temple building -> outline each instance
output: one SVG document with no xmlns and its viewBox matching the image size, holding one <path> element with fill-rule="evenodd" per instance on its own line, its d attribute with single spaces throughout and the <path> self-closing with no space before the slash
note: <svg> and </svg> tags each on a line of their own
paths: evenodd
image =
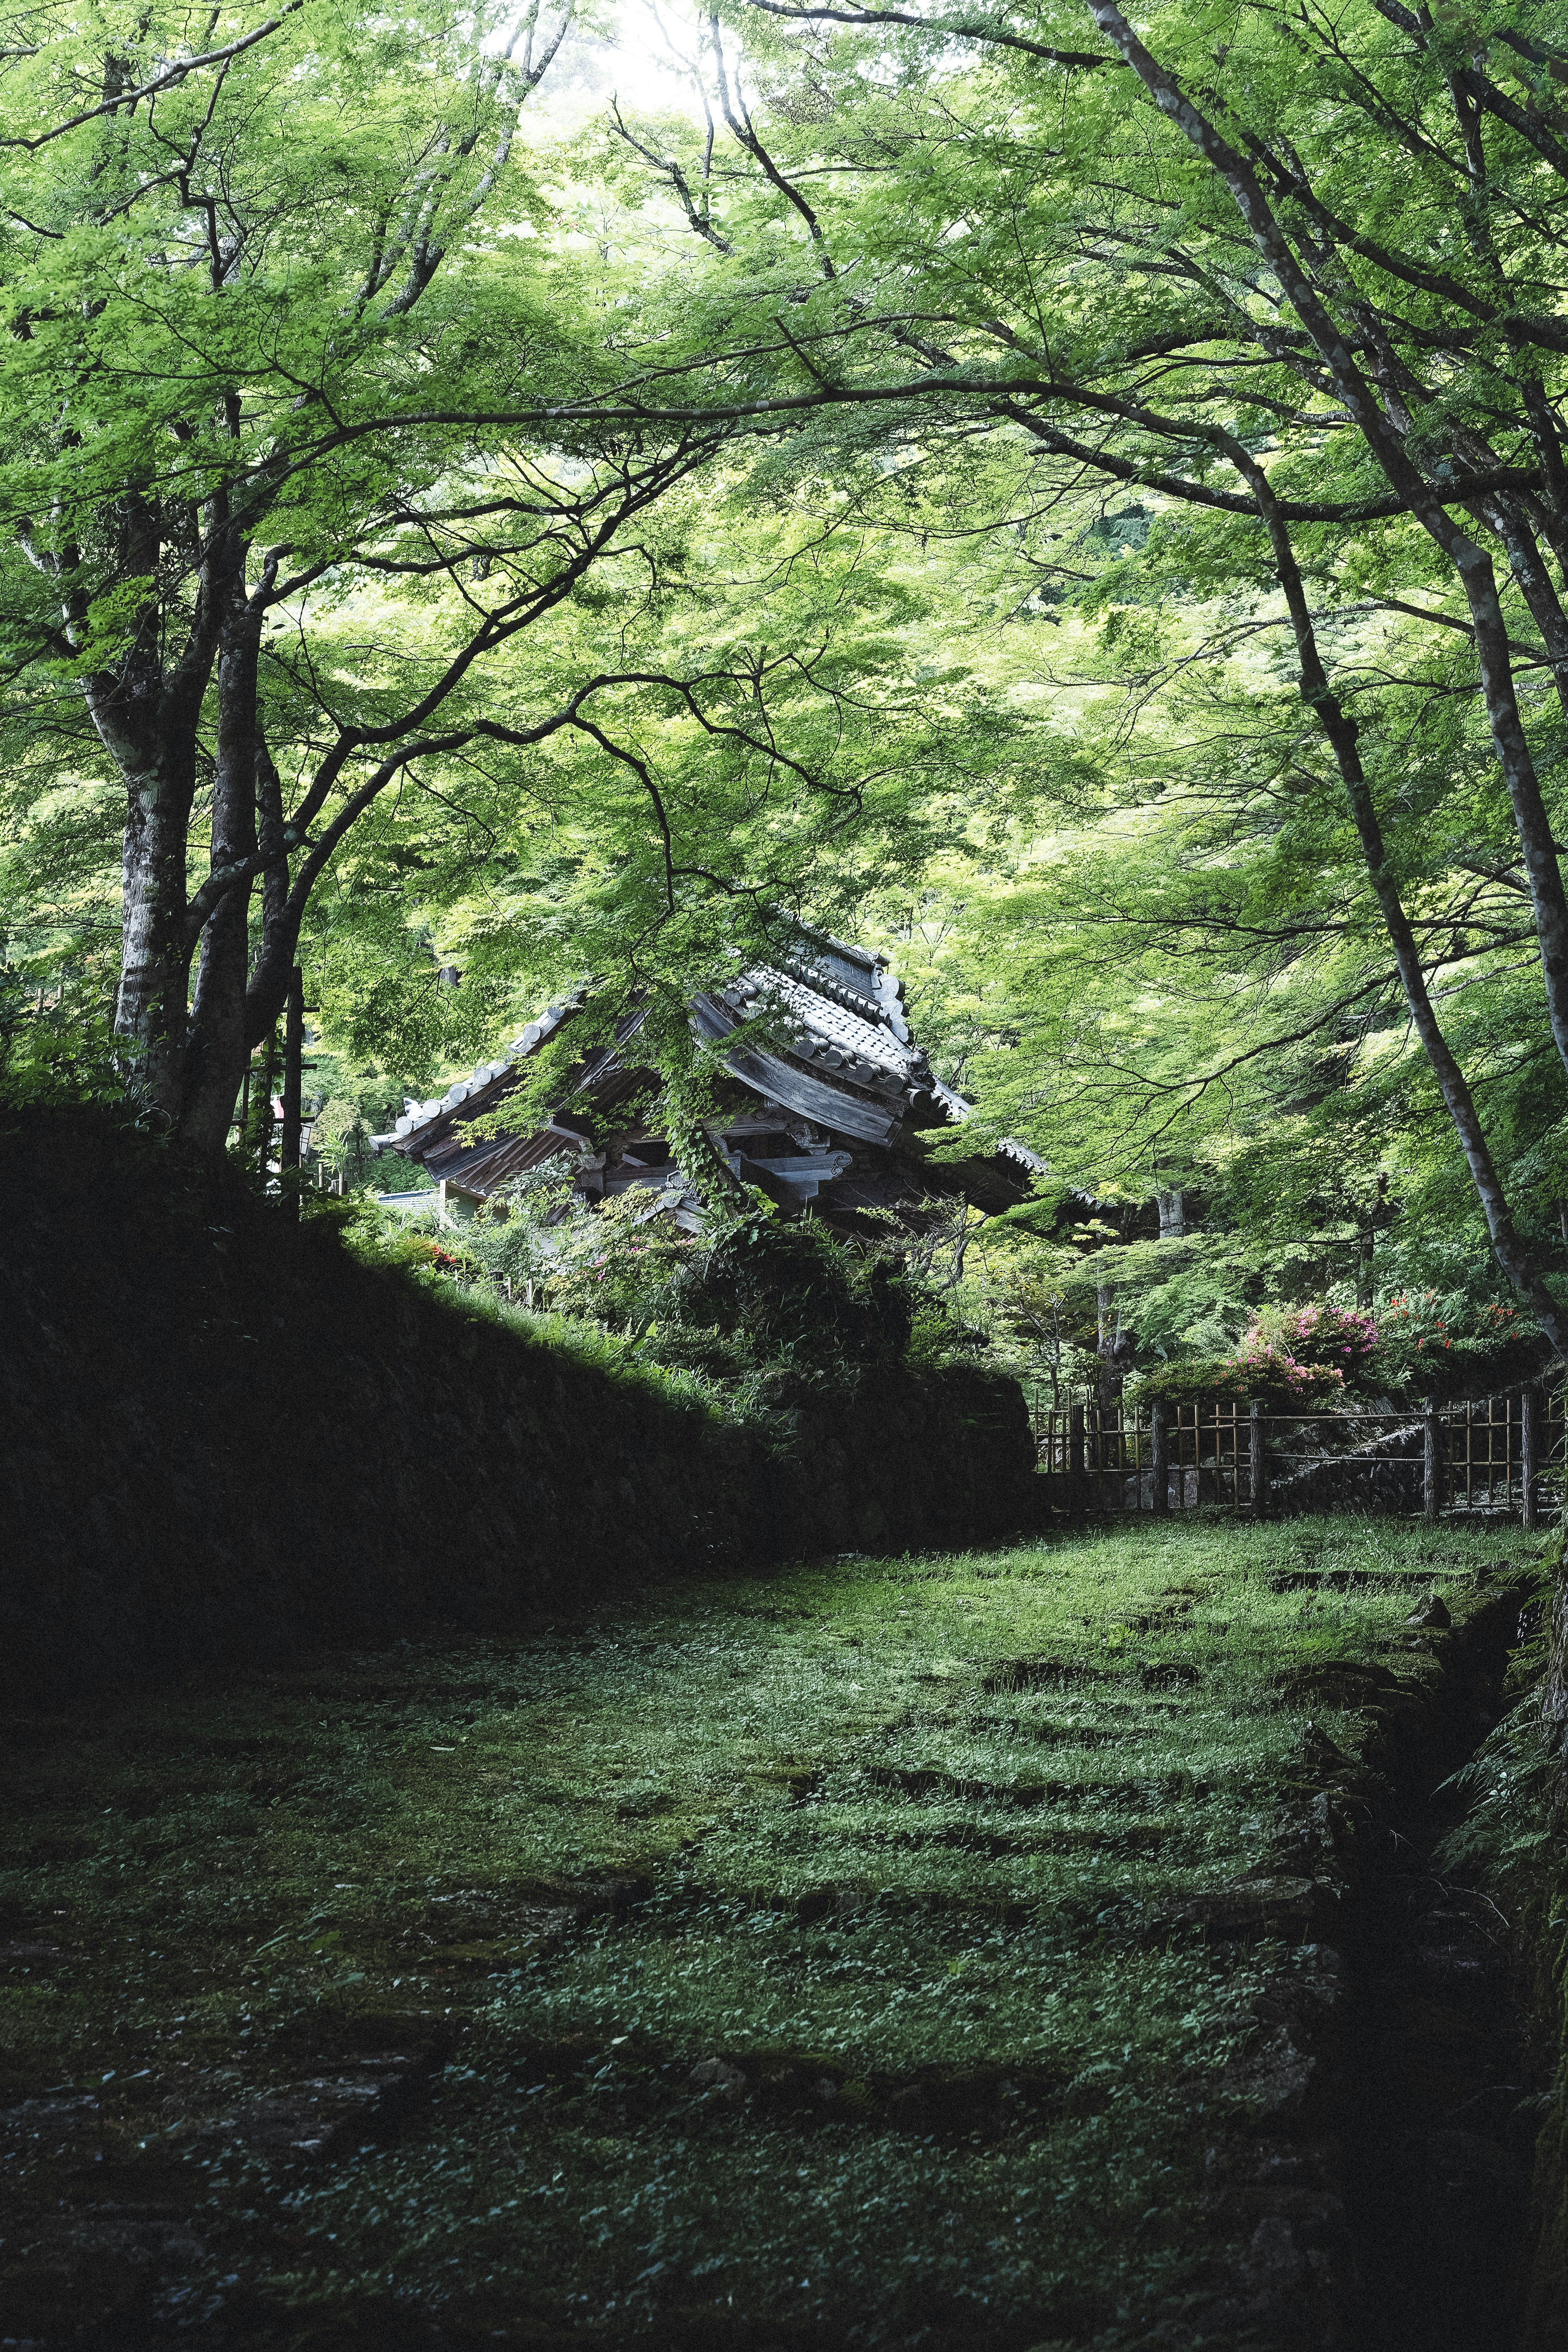
<svg viewBox="0 0 1568 2352">
<path fill-rule="evenodd" d="M 892 1211 L 917 1226 L 944 1201 L 963 1197 L 990 1214 L 1022 1202 L 1040 1161 L 1020 1143 L 940 1163 L 927 1159 L 926 1141 L 963 1124 L 971 1107 L 936 1076 L 905 1021 L 902 989 L 881 955 L 825 935 L 799 933 L 795 951 L 692 1001 L 693 1029 L 712 1046 L 731 1082 L 731 1101 L 708 1128 L 732 1173 L 792 1214 L 808 1208 L 847 1237 L 868 1211 Z M 702 1217 L 702 1199 L 656 1127 L 638 1122 L 658 1077 L 637 1059 L 636 1036 L 645 1015 L 633 1012 L 608 1042 L 593 1045 L 565 1081 L 562 1102 L 535 1131 L 471 1140 L 470 1123 L 502 1105 L 529 1059 L 582 1012 L 581 999 L 554 1003 L 498 1058 L 429 1102 L 410 1102 L 392 1130 L 372 1143 L 419 1162 L 441 1189 L 443 1212 L 462 1218 L 528 1171 L 564 1153 L 575 1160 L 574 1190 L 595 1202 L 637 1187 L 650 1193 L 648 1208 L 693 1231 Z M 760 1014 L 782 1043 L 767 1047 L 736 1031 Z"/>
</svg>

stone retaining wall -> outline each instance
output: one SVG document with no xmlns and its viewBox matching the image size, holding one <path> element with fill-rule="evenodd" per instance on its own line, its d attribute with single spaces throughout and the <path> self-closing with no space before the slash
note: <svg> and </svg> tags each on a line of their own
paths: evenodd
<svg viewBox="0 0 1568 2352">
<path fill-rule="evenodd" d="M 810 1552 L 967 1544 L 1014 1530 L 1031 1517 L 1038 1491 L 1025 1402 L 1013 1381 L 967 1369 L 867 1372 L 823 1411 L 802 1414 L 786 1454 L 651 1381 L 628 1378 L 436 1296 L 400 1272 L 361 1265 L 329 1232 L 302 1228 L 142 1141 L 86 1117 L 8 1117 L 0 1138 L 0 1405 L 7 1430 L 0 1475 L 0 1676 L 29 1696 L 223 1669 L 331 1643 L 379 1641 L 436 1622 L 491 1629 L 673 1570 L 749 1566 Z"/>
</svg>

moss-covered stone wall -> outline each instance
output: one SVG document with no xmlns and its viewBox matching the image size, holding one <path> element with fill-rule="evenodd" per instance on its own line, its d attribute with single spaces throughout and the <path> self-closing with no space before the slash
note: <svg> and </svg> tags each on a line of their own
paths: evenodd
<svg viewBox="0 0 1568 2352">
<path fill-rule="evenodd" d="M 786 1454 L 658 1382 L 616 1372 L 353 1258 L 331 1232 L 301 1228 L 136 1138 L 81 1117 L 34 1116 L 0 1132 L 0 1676 L 31 1695 L 180 1677 L 334 1643 L 379 1640 L 435 1622 L 495 1628 L 669 1571 L 874 1546 L 881 1551 L 983 1540 L 1024 1525 L 1038 1506 L 1026 1407 L 1015 1382 L 969 1369 L 868 1373 L 828 1410 L 802 1414 Z"/>
</svg>

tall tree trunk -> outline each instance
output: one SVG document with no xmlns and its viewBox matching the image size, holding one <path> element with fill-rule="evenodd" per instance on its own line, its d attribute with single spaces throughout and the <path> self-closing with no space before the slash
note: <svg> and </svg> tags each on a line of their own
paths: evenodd
<svg viewBox="0 0 1568 2352">
<path fill-rule="evenodd" d="M 301 1067 L 304 1028 L 303 1014 L 303 974 L 299 965 L 291 971 L 285 1021 L 279 1151 L 279 1171 L 287 1207 L 297 1216 L 300 1209 L 299 1171 L 300 1162 L 301 1106 Z"/>
<path fill-rule="evenodd" d="M 124 576 L 146 588 L 128 648 L 115 665 L 83 680 L 87 709 L 99 739 L 125 784 L 127 813 L 122 842 L 121 971 L 114 1024 L 123 1059 L 143 1097 L 176 1129 L 183 1114 L 189 1033 L 188 995 L 193 945 L 186 919 L 186 847 L 195 785 L 197 731 L 202 703 L 217 641 L 216 616 L 205 577 L 184 654 L 168 673 L 163 668 L 161 615 L 153 588 L 163 554 L 158 515 L 144 500 L 131 497 L 113 514 Z M 67 615 L 76 643 L 84 615 Z"/>
<path fill-rule="evenodd" d="M 122 843 L 122 931 L 121 972 L 113 1028 L 144 1097 L 173 1129 L 181 1118 L 188 1026 L 187 1000 L 190 952 L 185 934 L 185 843 L 191 795 L 154 762 L 127 777 L 127 816 Z"/>
<path fill-rule="evenodd" d="M 255 796 L 260 852 L 270 860 L 261 872 L 261 930 L 247 988 L 246 1031 L 247 1045 L 254 1045 L 275 1024 L 285 1004 L 298 948 L 301 919 L 309 886 L 308 874 L 303 892 L 292 892 L 284 838 L 285 829 L 281 782 L 259 728 L 256 742 Z"/>
<path fill-rule="evenodd" d="M 1330 686 L 1289 531 L 1263 471 L 1244 449 L 1236 444 L 1236 461 L 1259 496 L 1296 641 L 1300 696 L 1317 717 L 1333 753 L 1411 1018 L 1433 1071 L 1483 1210 L 1495 1255 L 1511 1284 L 1531 1307 L 1557 1355 L 1568 1357 L 1568 1321 L 1548 1291 L 1534 1255 L 1520 1234 L 1467 1077 L 1448 1044 L 1433 1005 L 1417 944 L 1391 864 L 1359 750 L 1358 730 Z"/>
<path fill-rule="evenodd" d="M 1115 0 L 1086 0 L 1090 13 L 1165 114 L 1223 181 L 1259 252 L 1278 277 L 1283 293 L 1319 353 L 1346 411 L 1391 487 L 1452 564 L 1468 604 L 1492 741 L 1506 782 L 1529 885 L 1538 936 L 1549 1023 L 1560 1058 L 1568 1069 L 1568 900 L 1550 821 L 1518 704 L 1506 628 L 1491 557 L 1450 518 L 1431 483 L 1418 470 L 1333 316 L 1277 216 L 1253 165 L 1219 131 L 1137 37 Z"/>
<path fill-rule="evenodd" d="M 182 1136 L 206 1155 L 223 1150 L 243 1078 L 247 1048 L 246 1010 L 252 884 L 247 880 L 231 886 L 204 927 L 181 1124 Z M 257 849 L 257 695 L 262 607 L 246 600 L 243 550 L 221 535 L 208 562 L 208 581 L 223 616 L 216 699 L 216 737 L 210 856 L 210 870 L 218 871 L 254 856 Z"/>
<path fill-rule="evenodd" d="M 260 1189 L 266 1191 L 275 1135 L 274 1091 L 278 1076 L 279 1056 L 276 1032 L 269 1032 L 250 1061 L 249 1120 L 242 1137 L 242 1155 L 251 1166 Z"/>
</svg>

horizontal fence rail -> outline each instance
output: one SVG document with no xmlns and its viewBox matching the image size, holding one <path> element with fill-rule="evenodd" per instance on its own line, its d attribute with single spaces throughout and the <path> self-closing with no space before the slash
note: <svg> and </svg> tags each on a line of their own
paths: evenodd
<svg viewBox="0 0 1568 2352">
<path fill-rule="evenodd" d="M 1563 1398 L 1536 1383 L 1494 1395 L 1405 1410 L 1279 1412 L 1230 1400 L 1142 1406 L 1085 1395 L 1046 1402 L 1036 1392 L 1033 1418 L 1040 1464 L 1064 1506 L 1102 1512 L 1168 1512 L 1205 1508 L 1261 1517 L 1268 1510 L 1363 1509 L 1409 1514 L 1518 1518 L 1527 1528 L 1563 1496 L 1568 1441 Z"/>
</svg>

